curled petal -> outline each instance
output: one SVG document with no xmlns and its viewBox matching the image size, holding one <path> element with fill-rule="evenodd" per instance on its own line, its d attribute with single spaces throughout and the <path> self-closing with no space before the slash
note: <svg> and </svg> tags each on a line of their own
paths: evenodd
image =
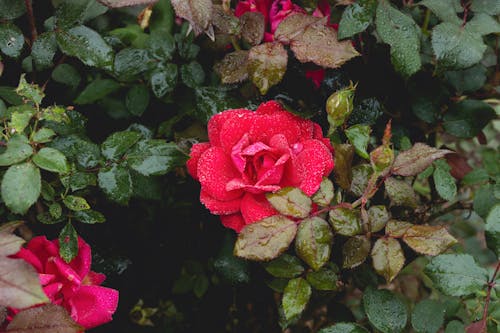
<svg viewBox="0 0 500 333">
<path fill-rule="evenodd" d="M 241 214 L 240 213 L 236 213 L 236 214 L 227 215 L 223 215 L 220 217 L 222 223 L 225 227 L 230 228 L 234 230 L 239 233 L 243 228 L 245 225 L 245 223 Z"/>
<path fill-rule="evenodd" d="M 186 163 L 187 169 L 189 173 L 194 179 L 198 180 L 197 171 L 197 169 L 198 161 L 203 152 L 205 152 L 211 146 L 210 143 L 197 143 L 199 144 L 194 144 L 191 148 L 190 154 L 190 158 Z"/>
<path fill-rule="evenodd" d="M 67 303 L 70 309 L 71 316 L 75 321 L 86 329 L 90 329 L 108 322 L 112 320 L 112 314 L 117 310 L 119 294 L 116 290 L 99 286 L 82 286 Z"/>
<path fill-rule="evenodd" d="M 303 141 L 304 149 L 296 157 L 295 165 L 300 181 L 299 187 L 306 195 L 311 196 L 319 189 L 323 177 L 328 175 L 333 170 L 334 164 L 332 155 L 327 146 L 321 141 L 312 139 L 314 140 Z"/>
<path fill-rule="evenodd" d="M 241 201 L 241 213 L 246 224 L 254 223 L 268 217 L 278 214 L 278 213 L 270 204 L 267 200 L 264 194 L 256 194 L 246 193 Z"/>
<path fill-rule="evenodd" d="M 17 253 L 11 257 L 16 258 L 22 259 L 29 263 L 30 264 L 36 269 L 38 273 L 42 273 L 44 270 L 44 265 L 40 260 L 32 251 L 25 248 L 21 248 L 18 253 Z"/>
<path fill-rule="evenodd" d="M 41 263 L 46 263 L 50 257 L 54 257 L 59 255 L 59 249 L 57 241 L 50 241 L 44 236 L 37 236 L 30 240 L 26 247 L 26 249 L 30 251 L 37 256 Z"/>
<path fill-rule="evenodd" d="M 208 134 L 211 145 L 216 146 L 221 146 L 221 130 L 226 121 L 233 119 L 237 119 L 241 117 L 246 114 L 252 114 L 253 112 L 249 110 L 245 109 L 235 109 L 233 110 L 228 110 L 217 114 L 212 117 L 209 121 L 207 126 L 208 130 Z M 242 137 L 240 136 L 238 140 Z"/>
<path fill-rule="evenodd" d="M 212 214 L 219 215 L 226 215 L 233 214 L 239 212 L 240 208 L 240 203 L 241 199 L 239 198 L 234 200 L 226 201 L 220 201 L 210 196 L 207 192 L 202 190 L 200 193 L 200 200 Z"/>
</svg>

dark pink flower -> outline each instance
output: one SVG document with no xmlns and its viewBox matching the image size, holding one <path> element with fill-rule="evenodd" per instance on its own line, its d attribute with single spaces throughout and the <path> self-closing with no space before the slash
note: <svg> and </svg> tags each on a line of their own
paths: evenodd
<svg viewBox="0 0 500 333">
<path fill-rule="evenodd" d="M 244 109 L 228 110 L 220 113 L 211 118 L 208 124 L 209 142 L 196 144 L 191 149 L 191 157 L 187 163 L 188 172 L 201 183 L 200 201 L 214 214 L 221 216 L 221 220 L 224 225 L 239 232 L 245 225 L 253 223 L 278 213 L 267 201 L 265 194 L 290 186 L 299 188 L 308 195 L 314 194 L 318 189 L 323 178 L 333 170 L 334 165 L 332 153 L 333 149 L 328 138 L 323 137 L 322 131 L 319 125 L 289 113 L 277 102 L 271 101 L 260 105 L 256 112 Z"/>
<path fill-rule="evenodd" d="M 112 314 L 116 311 L 119 295 L 117 290 L 99 286 L 106 279 L 105 275 L 91 271 L 91 248 L 82 238 L 78 238 L 79 253 L 70 263 L 66 263 L 59 255 L 59 244 L 57 240 L 50 241 L 44 236 L 34 237 L 27 245 L 26 248 L 22 248 L 14 257 L 23 259 L 30 264 L 37 270 L 44 292 L 52 303 L 66 308 L 74 321 L 86 329 L 96 327 L 112 320 Z M 13 308 L 14 313 L 19 311 Z"/>
</svg>

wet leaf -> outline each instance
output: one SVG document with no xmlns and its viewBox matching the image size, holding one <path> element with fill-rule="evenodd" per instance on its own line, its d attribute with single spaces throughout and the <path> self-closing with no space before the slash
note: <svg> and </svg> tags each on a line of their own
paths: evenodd
<svg viewBox="0 0 500 333">
<path fill-rule="evenodd" d="M 322 329 L 317 332 L 319 333 L 368 333 L 368 331 L 364 328 L 354 323 L 340 322 L 330 326 Z"/>
<path fill-rule="evenodd" d="M 411 323 L 416 332 L 423 333 L 437 333 L 444 323 L 445 310 L 445 306 L 439 302 L 434 300 L 427 299 L 418 303 L 413 310 L 411 319 Z"/>
<path fill-rule="evenodd" d="M 368 144 L 370 137 L 371 130 L 370 126 L 366 125 L 354 125 L 345 130 L 345 133 L 350 142 L 354 147 L 357 154 L 363 158 L 369 159 L 369 155 L 367 151 Z"/>
<path fill-rule="evenodd" d="M 6 166 L 18 163 L 23 161 L 29 157 L 33 154 L 33 150 L 31 146 L 27 137 L 23 135 L 13 135 L 7 143 L 7 147 L 5 151 L 0 155 L 0 166 Z"/>
<path fill-rule="evenodd" d="M 404 232 L 403 237 L 403 241 L 414 250 L 422 254 L 431 255 L 437 255 L 443 252 L 451 246 L 457 243 L 457 241 L 447 230 L 444 226 L 414 225 L 413 225 Z"/>
<path fill-rule="evenodd" d="M 221 78 L 221 82 L 226 84 L 242 82 L 248 78 L 248 70 L 247 66 L 248 62 L 248 51 L 244 50 L 238 50 L 231 53 L 226 54 L 224 58 L 220 62 L 216 64 L 214 68 Z"/>
<path fill-rule="evenodd" d="M 108 137 L 102 144 L 101 147 L 102 155 L 106 158 L 112 160 L 116 160 L 120 158 L 127 151 L 140 140 L 141 134 L 137 132 L 133 131 L 121 131 L 119 132 L 115 132 Z"/>
<path fill-rule="evenodd" d="M 265 43 L 251 48 L 248 55 L 248 71 L 250 79 L 258 88 L 261 94 L 266 94 L 269 88 L 279 83 L 282 79 L 286 71 L 288 60 L 288 55 L 282 44 L 276 43 Z"/>
<path fill-rule="evenodd" d="M 399 153 L 396 157 L 392 169 L 392 173 L 403 176 L 413 176 L 419 174 L 432 164 L 436 160 L 443 157 L 447 154 L 452 153 L 452 151 L 444 149 L 438 149 L 427 145 L 423 143 L 415 143 L 411 149 Z"/>
<path fill-rule="evenodd" d="M 74 218 L 82 223 L 90 224 L 101 223 L 105 222 L 106 220 L 103 214 L 99 212 L 89 209 L 85 210 L 83 210 L 74 212 L 73 216 Z"/>
<path fill-rule="evenodd" d="M 429 264 L 425 267 L 425 272 L 433 282 L 436 288 L 445 294 L 451 296 L 463 296 L 475 293 L 485 288 L 488 280 L 488 272 L 483 268 L 477 265 L 473 257 L 467 254 L 442 254 L 432 259 Z"/>
<path fill-rule="evenodd" d="M 399 180 L 392 177 L 388 177 L 384 182 L 386 191 L 391 201 L 391 205 L 396 206 L 406 206 L 414 208 L 418 205 L 418 198 L 415 192 L 411 186 L 403 180 Z"/>
<path fill-rule="evenodd" d="M 333 228 L 336 233 L 345 236 L 353 236 L 361 233 L 362 231 L 360 214 L 360 210 L 345 208 L 336 208 L 338 209 L 331 210 L 329 214 L 329 221 Z"/>
<path fill-rule="evenodd" d="M 28 100 L 33 102 L 37 105 L 40 105 L 42 101 L 45 96 L 45 94 L 41 88 L 36 84 L 28 83 L 26 79 L 25 74 L 21 74 L 20 80 L 19 81 L 18 86 L 15 91 L 18 95 L 24 97 Z"/>
<path fill-rule="evenodd" d="M 304 310 L 311 296 L 312 292 L 311 287 L 305 279 L 301 278 L 297 278 L 289 281 L 289 282 L 285 288 L 282 301 L 285 318 L 289 320 L 299 317 Z"/>
<path fill-rule="evenodd" d="M 202 85 L 205 80 L 205 74 L 201 65 L 197 61 L 193 61 L 188 64 L 183 64 L 180 70 L 182 82 L 187 86 L 194 89 Z"/>
<path fill-rule="evenodd" d="M 324 177 L 317 192 L 311 198 L 314 203 L 319 205 L 322 206 L 328 206 L 332 200 L 334 196 L 334 188 L 333 184 L 330 179 Z"/>
<path fill-rule="evenodd" d="M 59 254 L 63 260 L 67 263 L 71 262 L 78 254 L 78 235 L 71 222 L 68 222 L 65 226 L 61 231 L 58 238 L 59 242 Z"/>
<path fill-rule="evenodd" d="M 360 265 L 365 261 L 370 252 L 371 247 L 371 243 L 370 239 L 365 236 L 355 236 L 350 238 L 344 243 L 342 251 L 343 259 L 343 268 L 347 268 L 351 269 Z"/>
<path fill-rule="evenodd" d="M 472 100 L 466 99 L 452 106 L 448 112 L 444 116 L 443 126 L 446 132 L 460 138 L 471 138 L 479 134 L 482 129 L 493 119 L 496 117 L 495 112 L 487 103 L 477 100 Z"/>
<path fill-rule="evenodd" d="M 433 178 L 435 185 L 436 190 L 441 198 L 450 201 L 454 199 L 457 193 L 457 187 L 455 182 L 455 178 L 450 174 L 451 167 L 444 161 L 436 161 L 435 166 L 436 167 L 433 174 Z"/>
<path fill-rule="evenodd" d="M 213 40 L 213 27 L 211 27 L 211 20 L 213 8 L 212 0 L 172 0 L 171 2 L 177 16 L 186 19 L 190 23 L 195 35 L 198 35 L 205 31 Z"/>
<path fill-rule="evenodd" d="M 264 267 L 267 272 L 273 276 L 279 278 L 294 278 L 300 275 L 304 272 L 304 268 L 300 260 L 296 257 L 286 254 L 284 254 L 269 262 L 264 264 Z"/>
<path fill-rule="evenodd" d="M 298 13 L 294 13 L 296 14 L 289 15 L 279 24 L 274 34 L 275 40 L 285 44 L 289 44 L 293 40 L 302 35 L 307 27 L 314 23 L 318 22 L 320 19 L 312 16 Z"/>
<path fill-rule="evenodd" d="M 385 230 L 386 235 L 387 235 L 391 237 L 399 238 L 403 236 L 409 228 L 410 228 L 415 225 L 414 224 L 402 221 L 394 220 L 390 220 L 387 224 Z"/>
<path fill-rule="evenodd" d="M 73 211 L 79 211 L 86 210 L 90 209 L 90 205 L 88 203 L 85 198 L 77 196 L 72 195 L 68 195 L 64 197 L 63 202 L 67 208 Z"/>
<path fill-rule="evenodd" d="M 51 141 L 52 139 L 56 134 L 52 129 L 48 128 L 42 128 L 40 129 L 34 133 L 32 138 L 34 142 L 41 143 L 46 143 Z"/>
<path fill-rule="evenodd" d="M 369 321 L 376 329 L 384 333 L 391 333 L 402 332 L 406 326 L 408 319 L 407 309 L 404 303 L 393 293 L 387 290 L 377 290 L 370 287 L 365 290 L 363 297 L 363 305 Z"/>
<path fill-rule="evenodd" d="M 317 271 L 311 271 L 306 274 L 306 279 L 313 288 L 317 290 L 324 291 L 333 291 L 338 290 L 339 286 L 338 285 L 338 277 L 336 273 L 331 269 L 327 266 L 321 268 Z"/>
<path fill-rule="evenodd" d="M 390 45 L 391 51 L 391 60 L 396 70 L 406 77 L 409 77 L 421 68 L 420 49 L 420 29 L 411 17 L 404 14 L 394 7 L 387 1 L 383 1 L 378 4 L 376 12 L 376 18 L 375 20 L 377 33 L 383 42 Z"/>
<path fill-rule="evenodd" d="M 252 260 L 263 261 L 268 261 L 277 257 L 287 249 L 295 237 L 297 230 L 297 226 L 294 221 L 280 215 L 276 215 L 265 219 L 253 224 L 248 225 L 241 231 L 235 244 L 234 253 L 236 256 Z"/>
<path fill-rule="evenodd" d="M 10 20 L 15 19 L 19 17 L 25 13 L 26 11 L 25 3 L 21 1 L 17 0 L 0 0 L 0 19 L 6 20 Z"/>
<path fill-rule="evenodd" d="M 36 111 L 28 105 L 17 107 L 13 113 L 12 112 L 11 118 L 10 127 L 14 129 L 18 133 L 22 134 L 27 126 L 28 126 Z"/>
<path fill-rule="evenodd" d="M 125 104 L 128 110 L 132 115 L 141 117 L 146 110 L 149 104 L 150 100 L 150 96 L 148 88 L 142 84 L 138 84 L 131 87 L 128 91 L 125 100 Z"/>
<path fill-rule="evenodd" d="M 147 5 L 152 4 L 157 2 L 159 0 L 98 0 L 98 1 L 107 6 L 112 8 L 116 8 L 132 6 L 141 5 Z"/>
<path fill-rule="evenodd" d="M 177 166 L 182 166 L 185 164 L 186 158 L 185 154 L 181 152 L 175 143 L 168 143 L 163 140 L 144 140 L 138 142 L 127 154 L 128 166 L 141 174 L 146 176 L 157 175 L 162 175 L 172 170 Z"/>
<path fill-rule="evenodd" d="M 63 174 L 69 172 L 69 166 L 65 155 L 58 150 L 53 148 L 44 147 L 35 154 L 32 159 L 35 164 L 42 169 L 52 172 Z"/>
<path fill-rule="evenodd" d="M 47 69 L 53 65 L 53 59 L 57 50 L 57 44 L 54 32 L 48 32 L 40 34 L 35 41 L 32 46 L 31 53 L 36 69 L 41 70 Z"/>
<path fill-rule="evenodd" d="M 405 263 L 405 258 L 402 247 L 397 240 L 393 238 L 379 238 L 375 243 L 371 252 L 373 263 L 373 267 L 377 273 L 383 276 L 389 284 L 396 277 L 403 267 Z"/>
<path fill-rule="evenodd" d="M 354 147 L 349 144 L 334 144 L 335 154 L 334 158 L 335 162 L 335 170 L 334 174 L 335 180 L 340 187 L 346 190 L 350 190 L 352 175 L 352 162 L 354 154 Z"/>
<path fill-rule="evenodd" d="M 173 91 L 177 83 L 178 74 L 178 70 L 176 65 L 171 63 L 167 63 L 163 68 L 157 68 L 151 75 L 149 80 L 150 82 L 151 88 L 155 96 L 159 98 L 163 97 L 166 94 Z"/>
<path fill-rule="evenodd" d="M 368 184 L 368 182 L 373 173 L 373 168 L 368 164 L 361 164 L 352 168 L 352 181 L 350 185 L 350 190 L 354 195 L 359 197 L 362 196 Z"/>
<path fill-rule="evenodd" d="M 390 218 L 390 214 L 386 207 L 382 205 L 376 205 L 370 207 L 367 212 L 368 214 L 369 228 L 371 232 L 377 232 L 383 229 L 386 225 Z"/>
<path fill-rule="evenodd" d="M 4 203 L 13 213 L 24 215 L 30 207 L 35 203 L 39 196 L 41 191 L 41 181 L 40 170 L 30 162 L 10 166 L 5 173 L 1 185 L 1 192 Z"/>
<path fill-rule="evenodd" d="M 323 266 L 330 258 L 333 240 L 333 234 L 327 222 L 319 217 L 312 217 L 303 220 L 299 225 L 295 242 L 295 247 L 297 255 L 311 267 L 315 270 L 317 270 Z"/>
<path fill-rule="evenodd" d="M 153 62 L 149 55 L 148 51 L 144 49 L 134 48 L 125 48 L 117 53 L 114 60 L 113 65 L 113 71 L 114 73 L 120 81 L 132 81 L 138 77 L 142 73 L 146 71 L 151 63 Z"/>
<path fill-rule="evenodd" d="M 221 32 L 225 34 L 238 35 L 241 31 L 241 25 L 239 19 L 231 12 L 227 12 L 223 9 L 221 5 L 214 4 L 213 7 L 212 22 L 215 27 Z"/>
<path fill-rule="evenodd" d="M 265 19 L 263 14 L 259 12 L 253 12 L 249 11 L 240 16 L 241 32 L 242 38 L 250 44 L 254 46 L 260 44 L 263 39 L 264 35 L 265 27 Z"/>
<path fill-rule="evenodd" d="M 339 39 L 343 39 L 351 37 L 366 30 L 372 22 L 375 15 L 377 4 L 377 0 L 362 0 L 354 3 L 350 5 L 344 10 L 339 26 L 338 33 Z"/>
<path fill-rule="evenodd" d="M 123 205 L 127 204 L 132 194 L 133 189 L 132 184 L 132 179 L 130 174 L 128 170 L 121 166 L 114 165 L 107 168 L 103 168 L 99 171 L 98 176 L 98 184 L 101 189 L 107 194 L 109 198 L 118 203 Z"/>
<path fill-rule="evenodd" d="M 457 12 L 453 4 L 453 0 L 425 0 L 418 3 L 420 5 L 426 6 L 428 8 L 442 21 L 451 23 L 455 25 L 461 25 L 462 21 L 457 15 Z"/>
<path fill-rule="evenodd" d="M 21 30 L 16 26 L 10 23 L 0 23 L 0 51 L 7 56 L 14 58 L 16 58 L 20 55 L 24 45 L 24 36 Z"/>
<path fill-rule="evenodd" d="M 52 304 L 48 304 L 41 307 L 37 307 L 24 310 L 18 313 L 9 324 L 6 330 L 7 332 L 24 333 L 78 333 L 84 329 L 73 321 L 68 313 L 63 307 Z"/>
<path fill-rule="evenodd" d="M 297 218 L 306 218 L 311 211 L 312 207 L 312 200 L 298 188 L 286 187 L 274 193 L 269 193 L 265 195 L 267 199 L 276 210 L 285 215 L 290 216 Z"/>
<path fill-rule="evenodd" d="M 489 212 L 486 218 L 485 230 L 485 234 L 488 248 L 495 252 L 497 256 L 500 256 L 500 204 L 496 204 Z"/>
</svg>

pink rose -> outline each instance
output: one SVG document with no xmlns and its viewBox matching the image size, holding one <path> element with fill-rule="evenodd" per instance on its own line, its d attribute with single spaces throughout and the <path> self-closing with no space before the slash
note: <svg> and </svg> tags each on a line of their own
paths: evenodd
<svg viewBox="0 0 500 333">
<path fill-rule="evenodd" d="M 86 329 L 96 327 L 112 320 L 112 315 L 116 310 L 118 303 L 118 291 L 113 289 L 99 286 L 106 279 L 105 275 L 91 271 L 91 248 L 82 238 L 78 238 L 79 253 L 70 263 L 66 263 L 59 255 L 59 244 L 57 240 L 50 241 L 44 236 L 34 237 L 27 245 L 26 248 L 22 248 L 14 257 L 23 259 L 30 264 L 37 270 L 44 292 L 53 304 L 60 305 L 67 309 L 74 321 Z M 20 310 L 11 309 L 14 313 Z"/>
<path fill-rule="evenodd" d="M 223 225 L 239 232 L 245 225 L 253 223 L 278 213 L 267 201 L 265 194 L 288 186 L 297 187 L 310 196 L 318 190 L 323 177 L 328 176 L 333 169 L 333 149 L 328 138 L 323 137 L 322 131 L 319 125 L 289 113 L 276 101 L 261 104 L 255 112 L 244 109 L 228 110 L 220 113 L 211 118 L 208 124 L 209 142 L 193 145 L 187 165 L 189 173 L 201 183 L 200 201 L 215 215 L 220 215 Z"/>
</svg>

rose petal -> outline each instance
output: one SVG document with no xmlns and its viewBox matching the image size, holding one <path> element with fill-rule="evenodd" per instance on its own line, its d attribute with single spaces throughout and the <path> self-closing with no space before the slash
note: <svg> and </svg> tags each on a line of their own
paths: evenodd
<svg viewBox="0 0 500 333">
<path fill-rule="evenodd" d="M 231 154 L 231 158 L 236 169 L 241 173 L 245 172 L 246 163 L 246 159 L 243 155 L 243 149 L 247 147 L 248 146 L 250 142 L 249 141 L 248 134 L 244 134 L 243 136 L 237 144 L 232 147 Z"/>
<path fill-rule="evenodd" d="M 226 215 L 222 215 L 220 218 L 222 223 L 225 227 L 230 228 L 234 230 L 239 233 L 243 228 L 245 225 L 245 223 L 241 214 L 237 212 L 237 214 Z"/>
<path fill-rule="evenodd" d="M 222 148 L 218 147 L 211 147 L 203 153 L 198 162 L 198 176 L 203 190 L 216 199 L 222 201 L 228 201 L 236 199 L 242 195 L 241 190 L 226 190 L 226 184 L 232 179 L 240 177 L 240 174 L 233 165 L 232 161 Z"/>
<path fill-rule="evenodd" d="M 234 146 L 241 140 L 244 135 L 249 135 L 250 142 L 256 142 L 251 136 L 250 131 L 256 120 L 256 116 L 255 112 L 250 111 L 243 113 L 234 114 L 230 117 L 226 117 L 225 121 L 222 125 L 219 133 L 220 137 L 220 146 L 224 148 L 227 153 L 231 153 Z"/>
<path fill-rule="evenodd" d="M 257 115 L 254 120 L 254 123 L 249 133 L 251 141 L 258 142 L 269 143 L 272 137 L 277 134 L 281 134 L 284 135 L 289 143 L 295 143 L 301 139 L 301 124 L 303 120 L 287 111 L 278 103 L 275 101 L 270 101 L 260 105 L 256 111 Z"/>
<path fill-rule="evenodd" d="M 86 329 L 90 329 L 108 322 L 112 320 L 112 314 L 117 310 L 119 294 L 117 290 L 112 289 L 99 286 L 82 286 L 68 302 L 71 316 L 75 321 Z"/>
<path fill-rule="evenodd" d="M 199 144 L 194 144 L 191 148 L 190 154 L 190 158 L 186 163 L 187 169 L 189 173 L 194 179 L 198 180 L 197 171 L 197 169 L 198 161 L 203 152 L 207 150 L 211 146 L 210 143 L 197 143 Z"/>
<path fill-rule="evenodd" d="M 83 285 L 98 285 L 102 284 L 105 280 L 106 279 L 106 275 L 101 273 L 98 273 L 91 271 L 87 275 L 82 282 Z"/>
<path fill-rule="evenodd" d="M 240 203 L 241 199 L 239 198 L 234 200 L 228 201 L 221 201 L 214 198 L 210 196 L 207 192 L 202 190 L 200 193 L 200 200 L 211 213 L 217 215 L 224 215 L 233 214 L 239 212 L 240 208 Z"/>
<path fill-rule="evenodd" d="M 258 181 L 256 184 L 257 186 L 268 185 L 274 185 L 279 184 L 282 178 L 284 171 L 284 167 L 285 163 L 289 160 L 290 156 L 291 155 L 285 154 L 278 159 L 271 168 L 270 168 L 263 173 L 258 172 Z M 277 190 L 272 190 L 275 191 Z"/>
<path fill-rule="evenodd" d="M 217 114 L 212 117 L 209 121 L 207 125 L 208 134 L 209 140 L 212 146 L 221 146 L 221 131 L 223 126 L 228 120 L 232 119 L 236 119 L 240 118 L 243 114 L 252 114 L 253 112 L 249 110 L 245 109 L 235 109 L 231 110 L 227 110 L 223 112 Z M 240 139 L 242 135 L 238 136 L 238 140 Z"/>
<path fill-rule="evenodd" d="M 60 296 L 59 298 L 57 297 L 59 293 L 62 289 L 63 287 L 63 283 L 57 282 L 56 283 L 52 283 L 43 287 L 43 290 L 46 295 L 51 301 L 53 303 L 57 300 L 59 299 L 60 302 Z"/>
<path fill-rule="evenodd" d="M 254 194 L 248 193 L 243 196 L 241 203 L 241 213 L 246 224 L 254 223 L 268 217 L 278 214 L 278 213 L 270 204 L 267 200 L 264 194 Z"/>
<path fill-rule="evenodd" d="M 80 237 L 78 237 L 78 254 L 69 264 L 72 269 L 77 273 L 81 281 L 90 271 L 92 259 L 91 254 L 91 247 Z"/>
<path fill-rule="evenodd" d="M 79 286 L 82 280 L 79 276 L 77 272 L 59 257 L 54 257 L 49 259 L 46 265 L 46 273 L 51 274 L 58 276 L 58 280 L 61 280 L 65 282 L 69 282 L 74 285 Z M 65 283 L 68 284 L 70 283 Z"/>
<path fill-rule="evenodd" d="M 332 154 L 322 141 L 312 139 L 303 142 L 304 148 L 296 157 L 295 161 L 295 165 L 300 181 L 299 187 L 306 195 L 311 196 L 319 189 L 323 177 L 329 175 L 334 166 Z"/>
<path fill-rule="evenodd" d="M 281 187 L 277 185 L 255 185 L 249 184 L 245 182 L 241 179 L 239 178 L 235 178 L 227 183 L 226 188 L 229 191 L 244 190 L 245 192 L 256 193 L 271 192 L 278 191 Z"/>
<path fill-rule="evenodd" d="M 13 258 L 17 258 L 22 259 L 27 262 L 31 264 L 37 271 L 38 273 L 42 273 L 44 270 L 44 266 L 42 262 L 40 260 L 32 251 L 25 248 L 21 248 L 15 255 L 11 256 Z"/>
<path fill-rule="evenodd" d="M 55 280 L 56 276 L 52 274 L 39 274 L 40 285 L 41 284 L 43 286 L 47 285 L 51 282 Z"/>
<path fill-rule="evenodd" d="M 50 241 L 44 236 L 38 236 L 31 239 L 29 243 L 27 244 L 26 249 L 27 249 L 37 256 L 41 263 L 43 264 L 47 262 L 48 258 L 60 255 L 59 254 L 59 249 L 56 241 Z"/>
</svg>

